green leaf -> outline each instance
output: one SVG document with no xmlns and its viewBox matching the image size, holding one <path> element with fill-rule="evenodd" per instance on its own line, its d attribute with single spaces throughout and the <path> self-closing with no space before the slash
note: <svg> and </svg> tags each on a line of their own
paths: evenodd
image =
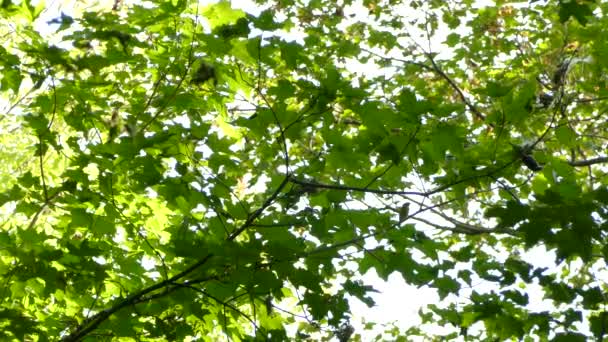
<svg viewBox="0 0 608 342">
<path fill-rule="evenodd" d="M 529 301 L 528 295 L 515 290 L 511 290 L 503 292 L 503 295 L 508 299 L 520 305 L 527 305 Z"/>
<path fill-rule="evenodd" d="M 563 23 L 567 21 L 570 17 L 574 17 L 581 25 L 585 26 L 588 21 L 588 17 L 594 15 L 589 5 L 584 3 L 580 3 L 576 1 L 560 1 L 559 6 L 559 14 L 560 22 Z"/>
<path fill-rule="evenodd" d="M 0 90 L 12 90 L 14 94 L 18 93 L 19 89 L 24 78 L 21 73 L 17 70 L 13 68 L 3 68 L 4 74 L 0 82 Z"/>
<path fill-rule="evenodd" d="M 214 28 L 223 25 L 231 24 L 235 22 L 240 18 L 244 17 L 245 13 L 241 10 L 233 9 L 230 1 L 222 0 L 214 4 L 210 5 L 202 12 L 205 17 L 210 23 L 212 28 Z"/>
<path fill-rule="evenodd" d="M 379 154 L 379 161 L 380 163 L 388 161 L 392 161 L 396 165 L 400 164 L 401 159 L 401 155 L 397 147 L 393 143 L 389 142 L 386 142 L 379 146 L 377 150 Z"/>
<path fill-rule="evenodd" d="M 70 225 L 75 228 L 78 227 L 84 227 L 88 228 L 91 223 L 93 219 L 91 214 L 87 213 L 86 210 L 80 208 L 76 208 L 71 211 L 71 221 Z"/>
<path fill-rule="evenodd" d="M 513 88 L 513 85 L 510 85 L 509 82 L 494 82 L 490 81 L 492 82 L 488 82 L 485 89 L 489 97 L 498 98 L 506 96 Z"/>
<path fill-rule="evenodd" d="M 451 33 L 447 36 L 446 43 L 449 47 L 453 47 L 459 43 L 461 39 L 461 37 L 459 34 L 455 33 Z"/>
<path fill-rule="evenodd" d="M 566 146 L 571 147 L 575 146 L 577 141 L 576 133 L 568 126 L 561 126 L 555 130 L 555 133 L 557 138 L 560 142 Z"/>
<path fill-rule="evenodd" d="M 303 51 L 302 47 L 295 43 L 288 42 L 280 44 L 281 53 L 281 57 L 286 64 L 289 69 L 295 69 L 298 65 L 298 63 L 301 59 L 300 55 Z"/>
<path fill-rule="evenodd" d="M 37 134 L 41 134 L 45 132 L 49 124 L 49 122 L 47 118 L 43 115 L 39 114 L 28 114 L 24 117 L 29 126 L 36 131 Z"/>
<path fill-rule="evenodd" d="M 253 20 L 254 25 L 261 30 L 270 31 L 275 30 L 280 28 L 284 25 L 275 21 L 274 18 L 275 14 L 273 10 L 269 9 L 265 9 L 267 10 L 262 11 L 258 17 Z"/>
<path fill-rule="evenodd" d="M 438 290 L 439 295 L 441 299 L 445 299 L 448 294 L 457 294 L 460 288 L 460 284 L 452 278 L 448 277 L 441 277 L 434 280 L 433 284 Z"/>
<path fill-rule="evenodd" d="M 604 312 L 602 312 L 598 315 L 594 315 L 589 318 L 591 331 L 596 338 L 603 338 L 605 334 L 605 328 L 607 324 L 608 326 L 608 315 Z"/>
<path fill-rule="evenodd" d="M 94 235 L 99 236 L 109 235 L 112 236 L 115 232 L 115 225 L 113 220 L 107 217 L 103 216 L 94 216 L 92 224 L 90 228 Z"/>
<path fill-rule="evenodd" d="M 577 333 L 559 333 L 555 335 L 555 337 L 550 341 L 553 342 L 577 342 L 581 341 L 582 342 L 587 341 L 587 337 L 585 335 Z"/>
<path fill-rule="evenodd" d="M 31 172 L 27 172 L 18 179 L 19 184 L 24 187 L 27 188 L 40 184 L 40 180 L 39 177 L 34 177 Z"/>
</svg>

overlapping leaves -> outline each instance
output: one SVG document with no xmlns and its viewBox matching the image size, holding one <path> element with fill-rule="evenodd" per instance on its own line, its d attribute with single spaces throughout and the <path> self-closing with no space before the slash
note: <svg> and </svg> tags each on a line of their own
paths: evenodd
<svg viewBox="0 0 608 342">
<path fill-rule="evenodd" d="M 352 332 L 348 295 L 373 306 L 373 288 L 358 277 L 371 269 L 384 279 L 396 271 L 411 285 L 434 287 L 444 303 L 430 306 L 421 319 L 455 329 L 446 338 L 508 339 L 529 336 L 559 340 L 604 336 L 606 283 L 593 277 L 608 255 L 606 239 L 605 109 L 603 16 L 607 7 L 583 1 L 478 8 L 465 1 L 446 6 L 444 2 L 310 1 L 306 6 L 290 1 L 262 2 L 260 14 L 250 14 L 227 1 L 206 5 L 180 1 L 126 5 L 115 1 L 113 9 L 63 13 L 48 23 L 54 39 L 45 39 L 31 24 L 41 13 L 40 7 L 3 2 L 3 22 L 13 20 L 2 47 L 0 90 L 9 99 L 13 117 L 1 121 L 3 135 L 2 212 L 5 217 L 0 235 L 0 273 L 4 279 L 0 302 L 3 338 L 74 341 L 92 339 L 185 340 L 189 338 L 259 340 L 359 338 L 363 331 Z M 539 246 L 555 251 L 555 269 L 543 269 L 525 257 L 527 250 Z M 526 292 L 535 283 L 555 306 L 555 311 L 535 311 Z M 446 34 L 449 57 L 430 49 L 446 27 L 457 32 Z M 418 326 L 398 334 L 425 335 Z M 409 10 L 427 14 L 416 18 L 404 17 Z M 490 289 L 473 288 L 479 281 L 489 285 Z M 361 62 L 367 69 L 353 70 Z"/>
</svg>

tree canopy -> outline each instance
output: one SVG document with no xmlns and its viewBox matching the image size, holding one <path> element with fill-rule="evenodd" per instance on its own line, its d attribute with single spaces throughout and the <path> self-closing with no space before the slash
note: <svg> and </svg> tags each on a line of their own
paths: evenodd
<svg viewBox="0 0 608 342">
<path fill-rule="evenodd" d="M 70 11 L 55 12 L 42 1 L 4 0 L 1 5 L 0 90 L 2 97 L 0 168 L 0 339 L 8 341 L 203 341 L 361 340 L 365 329 L 378 330 L 371 322 L 355 329 L 349 297 L 373 306 L 373 286 L 360 276 L 373 269 L 382 279 L 398 272 L 408 284 L 435 289 L 442 300 L 420 310 L 421 324 L 381 328 L 376 339 L 505 340 L 602 341 L 608 333 L 608 196 L 607 157 L 608 133 L 608 2 L 581 0 L 510 2 L 504 1 L 296 0 L 260 1 L 244 10 L 237 1 L 201 2 L 183 0 L 82 2 Z M 549 267 L 529 258 L 533 249 L 545 254 Z"/>
</svg>

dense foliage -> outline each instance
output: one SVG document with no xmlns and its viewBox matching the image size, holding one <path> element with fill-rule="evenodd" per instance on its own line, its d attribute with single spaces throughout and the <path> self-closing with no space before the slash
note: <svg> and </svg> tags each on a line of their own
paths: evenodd
<svg viewBox="0 0 608 342">
<path fill-rule="evenodd" d="M 287 340 L 360 340 L 365 328 L 375 330 L 380 340 L 422 338 L 482 340 L 530 339 L 564 341 L 602 340 L 607 333 L 608 179 L 606 172 L 608 136 L 608 3 L 580 0 L 481 3 L 471 0 L 435 1 L 363 0 L 263 0 L 247 11 L 238 8 L 240 2 L 150 1 L 83 2 L 66 12 L 54 12 L 42 2 L 4 0 L 1 5 L 0 89 L 4 107 L 1 121 L 0 339 L 24 341 L 90 341 Z M 371 270 L 384 279 L 397 271 L 408 284 L 436 289 L 442 301 L 421 310 L 421 325 L 381 329 L 352 323 L 348 297 L 373 305 L 373 287 L 359 276 Z M 532 250 L 543 252 L 550 268 L 530 259 Z"/>
</svg>

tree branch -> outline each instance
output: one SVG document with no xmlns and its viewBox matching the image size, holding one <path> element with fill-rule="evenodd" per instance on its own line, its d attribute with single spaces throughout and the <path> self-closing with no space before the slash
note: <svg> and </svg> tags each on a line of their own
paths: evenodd
<svg viewBox="0 0 608 342">
<path fill-rule="evenodd" d="M 184 72 L 184 73 L 177 83 L 172 93 L 166 101 L 158 108 L 156 113 L 146 122 L 139 128 L 139 131 L 145 131 L 145 129 L 157 119 L 160 117 L 160 116 L 168 106 L 170 102 L 174 100 L 177 94 L 190 71 L 195 57 L 193 53 L 195 37 L 192 37 L 188 53 L 188 57 Z M 144 113 L 150 105 L 153 98 L 157 92 L 160 84 L 166 76 L 166 74 L 161 73 L 158 80 L 154 84 L 152 93 L 144 107 L 142 111 L 136 115 L 135 120 L 137 120 L 140 115 Z M 196 30 L 198 26 L 198 11 L 199 9 L 197 4 L 195 17 L 195 21 L 194 30 Z"/>
<path fill-rule="evenodd" d="M 265 224 L 261 223 L 260 224 L 254 223 L 253 223 L 249 226 L 253 227 L 267 228 L 286 227 L 290 227 L 298 225 L 304 225 L 308 223 L 305 221 L 295 221 L 293 222 L 282 222 Z"/>
<path fill-rule="evenodd" d="M 185 270 L 170 278 L 150 286 L 130 296 L 111 307 L 98 313 L 85 321 L 81 324 L 69 335 L 63 338 L 62 341 L 67 342 L 74 342 L 79 341 L 96 328 L 113 314 L 124 308 L 138 303 L 142 301 L 151 299 L 161 295 L 166 295 L 169 291 L 168 288 L 166 292 L 150 296 L 146 295 L 162 288 L 167 288 L 191 273 L 206 263 L 213 255 L 210 253 Z M 285 177 L 282 182 L 271 196 L 265 201 L 261 207 L 252 214 L 249 217 L 243 225 L 232 233 L 227 239 L 227 241 L 232 241 L 253 223 L 269 205 L 270 206 L 282 190 L 288 184 L 289 177 Z"/>
<path fill-rule="evenodd" d="M 39 164 L 41 176 L 41 180 L 42 184 L 45 203 L 49 201 L 49 199 L 47 187 L 45 179 L 45 176 L 43 162 L 43 154 L 44 156 L 43 150 L 43 146 L 42 135 L 39 135 Z"/>
<path fill-rule="evenodd" d="M 361 50 L 369 54 L 388 61 L 393 60 L 404 64 L 408 64 L 417 66 L 428 71 L 434 72 L 435 71 L 432 67 L 420 62 L 413 61 L 402 59 L 401 58 L 384 56 L 377 53 L 368 49 L 362 48 L 361 49 Z"/>
<path fill-rule="evenodd" d="M 391 162 L 391 164 L 378 174 L 369 182 L 367 184 L 364 188 L 366 189 L 368 188 L 375 182 L 386 174 L 395 164 L 394 162 Z M 404 154 L 407 149 L 412 141 L 414 140 L 419 131 L 421 127 L 421 123 L 416 126 L 416 129 L 412 135 L 411 135 L 406 144 L 400 152 L 399 154 L 400 156 Z"/>
<path fill-rule="evenodd" d="M 426 196 L 426 193 L 413 191 L 397 191 L 391 190 L 371 189 L 364 187 L 356 187 L 339 185 L 319 183 L 317 182 L 300 180 L 293 177 L 289 177 L 289 181 L 295 184 L 301 185 L 307 187 L 326 189 L 340 190 L 345 191 L 354 191 L 371 193 L 391 195 L 407 195 L 422 196 Z"/>
<path fill-rule="evenodd" d="M 592 98 L 588 98 L 576 99 L 572 100 L 573 102 L 582 103 L 587 103 L 591 102 L 600 101 L 608 99 L 608 96 L 604 96 L 602 97 Z"/>
<path fill-rule="evenodd" d="M 281 123 L 275 110 L 261 90 L 262 74 L 261 55 L 262 43 L 263 37 L 260 35 L 258 42 L 257 50 L 258 56 L 257 54 L 258 74 L 256 92 L 264 102 L 270 110 L 273 116 L 274 120 L 276 124 L 279 129 L 279 135 L 278 139 L 283 149 L 283 154 L 285 166 L 285 174 L 289 176 L 289 156 L 287 144 L 285 135 L 285 131 Z"/>
<path fill-rule="evenodd" d="M 482 120 L 485 120 L 485 115 L 480 112 L 475 105 L 472 104 L 466 97 L 463 92 L 455 82 L 444 72 L 439 67 L 434 60 L 431 55 L 427 53 L 427 55 L 432 64 L 432 66 L 427 65 L 423 63 L 401 59 L 399 58 L 383 56 L 379 54 L 369 50 L 361 48 L 361 50 L 370 54 L 378 57 L 385 60 L 392 60 L 407 64 L 415 65 L 425 70 L 433 72 L 437 74 L 441 77 L 456 91 L 463 102 L 475 116 Z"/>
<path fill-rule="evenodd" d="M 453 80 L 442 70 L 439 67 L 434 60 L 432 56 L 428 54 L 430 60 L 436 73 L 442 77 L 457 93 L 463 102 L 476 117 L 483 121 L 486 119 L 485 115 L 480 112 L 475 105 L 472 104 L 466 97 L 463 92 Z"/>
<path fill-rule="evenodd" d="M 229 241 L 233 241 L 237 237 L 245 230 L 252 225 L 252 224 L 262 213 L 266 208 L 272 204 L 279 194 L 287 184 L 291 177 L 286 176 L 281 183 L 269 198 L 264 202 L 262 206 L 249 216 L 246 221 L 243 225 L 234 231 L 227 239 Z"/>
<path fill-rule="evenodd" d="M 202 289 L 196 287 L 189 284 L 176 283 L 175 285 L 193 290 L 203 295 L 208 297 L 218 303 L 222 305 L 231 309 L 248 320 L 253 325 L 256 330 L 259 329 L 255 321 L 248 315 L 244 313 L 235 306 L 219 299 L 211 295 L 206 291 Z"/>
<path fill-rule="evenodd" d="M 598 158 L 586 159 L 588 160 L 570 161 L 568 162 L 571 166 L 576 167 L 580 167 L 589 166 L 595 164 L 599 164 L 608 162 L 608 157 L 596 157 Z"/>
<path fill-rule="evenodd" d="M 503 229 L 497 228 L 499 227 L 488 228 L 477 226 L 464 222 L 460 221 L 441 212 L 435 209 L 431 209 L 432 212 L 453 224 L 454 224 L 456 229 L 462 230 L 463 233 L 468 234 L 476 234 L 491 233 L 496 232 L 501 233 L 512 234 L 513 232 L 509 230 Z"/>
<path fill-rule="evenodd" d="M 460 233 L 468 235 L 477 235 L 492 232 L 491 230 L 486 230 L 482 228 L 476 229 L 471 229 L 468 227 L 464 227 L 458 226 L 452 227 L 444 226 L 434 223 L 422 218 L 417 217 L 413 217 L 412 219 L 441 230 L 454 232 L 455 233 Z"/>
<path fill-rule="evenodd" d="M 346 186 L 340 185 L 319 183 L 312 181 L 306 181 L 298 179 L 292 176 L 288 177 L 289 181 L 293 183 L 308 187 L 324 189 L 329 189 L 345 191 L 354 191 L 379 194 L 392 195 L 418 196 L 427 197 L 446 190 L 458 184 L 475 179 L 485 177 L 490 177 L 502 170 L 503 170 L 520 160 L 516 158 L 494 169 L 487 172 L 462 178 L 447 184 L 438 187 L 427 192 L 411 191 L 384 190 L 378 189 L 371 189 L 363 187 Z"/>
<path fill-rule="evenodd" d="M 82 340 L 88 334 L 96 328 L 113 314 L 124 308 L 140 302 L 149 297 L 144 297 L 150 293 L 173 284 L 178 280 L 186 276 L 207 262 L 213 255 L 209 254 L 196 263 L 189 267 L 185 270 L 168 279 L 150 286 L 130 296 L 119 302 L 112 307 L 96 314 L 89 319 L 86 320 L 80 325 L 69 335 L 64 337 L 61 341 L 68 342 L 74 342 Z"/>
</svg>

